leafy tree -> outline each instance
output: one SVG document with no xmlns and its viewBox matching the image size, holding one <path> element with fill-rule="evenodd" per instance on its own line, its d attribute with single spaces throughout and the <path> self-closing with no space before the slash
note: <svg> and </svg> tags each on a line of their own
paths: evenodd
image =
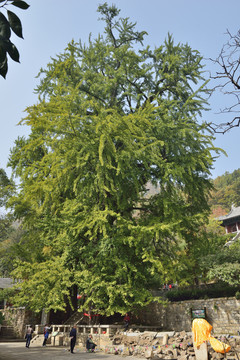
<svg viewBox="0 0 240 360">
<path fill-rule="evenodd" d="M 7 17 L 0 11 L 0 75 L 5 78 L 8 71 L 8 59 L 7 55 L 9 55 L 13 61 L 19 62 L 19 54 L 18 50 L 14 44 L 10 41 L 11 35 L 12 30 L 18 37 L 23 38 L 22 30 L 22 26 L 21 22 L 19 18 L 15 13 L 5 8 L 9 5 L 12 5 L 21 9 L 26 9 L 30 6 L 23 0 L 0 0 L 0 8 L 4 9 L 7 11 Z"/>
<path fill-rule="evenodd" d="M 197 286 L 201 283 L 205 283 L 209 281 L 208 275 L 210 266 L 206 261 L 206 257 L 210 256 L 214 258 L 214 254 L 219 254 L 222 250 L 226 242 L 230 238 L 226 238 L 224 230 L 216 220 L 212 218 L 206 219 L 206 217 L 202 217 L 202 225 L 188 231 L 185 237 L 185 244 L 179 252 L 173 268 L 170 274 L 169 282 L 173 281 L 178 283 L 179 287 L 183 287 L 191 285 L 192 288 Z"/>
<path fill-rule="evenodd" d="M 13 264 L 12 260 L 15 258 L 25 259 L 27 258 L 23 256 L 24 252 L 24 242 L 20 245 L 22 238 L 23 232 L 19 223 L 14 222 L 14 219 L 11 213 L 6 213 L 0 216 L 0 276 L 10 276 L 10 273 L 13 269 Z M 15 194 L 16 188 L 14 183 L 12 179 L 9 179 L 6 173 L 3 169 L 0 169 L 0 207 L 4 210 L 8 198 L 14 194 Z"/>
<path fill-rule="evenodd" d="M 28 252 L 24 245 L 23 235 L 24 233 L 20 225 L 20 224 L 13 222 L 13 217 L 9 214 L 0 217 L 0 276 L 9 277 L 11 272 L 13 269 L 13 259 L 27 260 L 30 256 L 26 256 Z"/>
<path fill-rule="evenodd" d="M 224 247 L 219 251 L 214 254 L 210 254 L 202 260 L 208 268 L 207 276 L 209 280 L 218 280 L 230 285 L 239 285 L 240 279 L 240 265 L 239 261 L 240 251 L 240 247 L 238 241 L 229 247 Z"/>
<path fill-rule="evenodd" d="M 225 209 L 225 213 L 229 212 L 233 203 L 236 206 L 240 206 L 240 168 L 231 173 L 227 172 L 223 175 L 216 178 L 213 182 L 214 189 L 211 193 L 211 196 L 209 200 L 209 204 L 212 208 L 216 208 L 220 206 Z M 223 215 L 222 213 L 218 216 Z"/>
<path fill-rule="evenodd" d="M 10 179 L 8 177 L 4 169 L 0 169 L 0 207 L 5 207 L 6 205 L 7 199 L 13 194 L 15 190 L 15 186 L 14 182 Z"/>
<path fill-rule="evenodd" d="M 93 41 L 90 36 L 88 45 L 71 42 L 64 52 L 51 61 L 45 70 L 39 71 L 40 83 L 38 87 L 39 103 L 28 108 L 26 117 L 22 122 L 31 128 L 29 138 L 18 138 L 12 151 L 9 164 L 20 181 L 20 191 L 9 200 L 9 206 L 13 208 L 15 216 L 21 220 L 31 249 L 36 248 L 31 259 L 16 262 L 13 277 L 22 279 L 21 290 L 13 299 L 17 304 L 24 304 L 39 312 L 42 308 L 64 310 L 69 302 L 75 308 L 77 292 L 85 295 L 85 307 L 108 315 L 118 312 L 122 313 L 147 304 L 153 299 L 151 290 L 160 285 L 169 271 L 174 272 L 174 264 L 180 252 L 189 240 L 190 234 L 201 226 L 203 217 L 208 211 L 208 197 L 211 186 L 209 178 L 213 157 L 212 135 L 205 131 L 206 125 L 199 122 L 198 117 L 207 104 L 205 100 L 206 85 L 202 76 L 201 55 L 187 45 L 175 44 L 170 34 L 162 45 L 153 50 L 142 45 L 146 32 L 138 32 L 129 20 L 119 17 L 119 8 L 105 4 L 99 6 L 98 10 L 106 24 L 105 33 Z M 151 195 L 148 191 L 148 184 L 156 185 L 160 191 Z"/>
<path fill-rule="evenodd" d="M 219 241 L 215 243 L 214 249 L 201 258 L 201 269 L 205 269 L 204 272 L 207 280 L 211 280 L 224 282 L 233 286 L 239 284 L 239 271 L 240 267 L 239 260 L 239 250 L 240 252 L 239 241 L 229 247 L 225 247 L 224 244 L 235 236 L 232 234 L 221 236 L 220 231 L 217 235 L 219 236 Z M 211 196 L 209 202 L 213 214 L 215 219 L 220 216 L 226 214 L 230 211 L 232 203 L 236 206 L 240 206 L 240 168 L 231 173 L 227 172 L 224 175 L 220 176 L 213 180 L 213 184 L 214 188 L 211 192 Z M 215 225 L 216 227 L 216 220 Z"/>
</svg>

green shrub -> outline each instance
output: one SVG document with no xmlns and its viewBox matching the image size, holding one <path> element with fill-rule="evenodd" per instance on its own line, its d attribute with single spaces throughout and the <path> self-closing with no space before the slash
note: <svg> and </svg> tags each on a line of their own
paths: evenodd
<svg viewBox="0 0 240 360">
<path fill-rule="evenodd" d="M 240 297 L 240 286 L 230 286 L 226 284 L 220 283 L 210 286 L 206 287 L 192 288 L 181 288 L 173 289 L 169 291 L 167 291 L 165 295 L 169 301 L 180 301 L 198 299 L 203 299 L 223 297 L 232 297 L 236 296 L 236 298 Z"/>
<path fill-rule="evenodd" d="M 240 297 L 240 291 L 237 291 L 235 295 L 236 299 L 238 299 L 239 301 Z"/>
</svg>

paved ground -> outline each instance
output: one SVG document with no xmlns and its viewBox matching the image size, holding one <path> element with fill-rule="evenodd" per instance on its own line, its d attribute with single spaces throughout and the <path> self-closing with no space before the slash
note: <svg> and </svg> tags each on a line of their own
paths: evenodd
<svg viewBox="0 0 240 360">
<path fill-rule="evenodd" d="M 25 343 L 21 342 L 10 342 L 6 343 L 2 342 L 0 345 L 0 360 L 54 360 L 76 359 L 87 360 L 115 360 L 120 359 L 123 357 L 113 355 L 109 355 L 102 352 L 91 353 L 87 353 L 83 351 L 76 348 L 74 354 L 71 354 L 66 347 L 52 347 L 50 346 L 46 347 L 42 347 L 31 345 L 29 349 L 25 347 Z M 131 360 L 139 360 L 139 359 L 131 357 Z"/>
</svg>

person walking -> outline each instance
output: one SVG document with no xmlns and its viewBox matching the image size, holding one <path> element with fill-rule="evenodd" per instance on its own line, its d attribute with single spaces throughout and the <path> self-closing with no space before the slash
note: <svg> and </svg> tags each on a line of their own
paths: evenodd
<svg viewBox="0 0 240 360">
<path fill-rule="evenodd" d="M 76 342 L 76 335 L 77 337 L 76 325 L 74 325 L 70 332 L 70 349 L 71 353 L 75 353 L 73 352 Z"/>
<path fill-rule="evenodd" d="M 26 339 L 26 347 L 29 348 L 30 344 L 30 342 L 32 338 L 33 329 L 31 325 L 27 328 L 25 339 Z"/>
<path fill-rule="evenodd" d="M 51 325 L 50 328 L 48 324 L 45 324 L 44 331 L 44 340 L 42 346 L 46 346 L 47 341 L 49 336 L 49 333 L 51 329 Z"/>
</svg>

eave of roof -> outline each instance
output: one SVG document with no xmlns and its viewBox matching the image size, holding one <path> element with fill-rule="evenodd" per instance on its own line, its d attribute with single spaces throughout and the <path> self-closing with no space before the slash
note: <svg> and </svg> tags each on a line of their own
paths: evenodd
<svg viewBox="0 0 240 360">
<path fill-rule="evenodd" d="M 229 213 L 229 214 L 222 216 L 218 217 L 217 220 L 222 221 L 236 218 L 240 217 L 240 205 L 239 207 L 235 207 L 233 206 L 230 212 Z"/>
</svg>

